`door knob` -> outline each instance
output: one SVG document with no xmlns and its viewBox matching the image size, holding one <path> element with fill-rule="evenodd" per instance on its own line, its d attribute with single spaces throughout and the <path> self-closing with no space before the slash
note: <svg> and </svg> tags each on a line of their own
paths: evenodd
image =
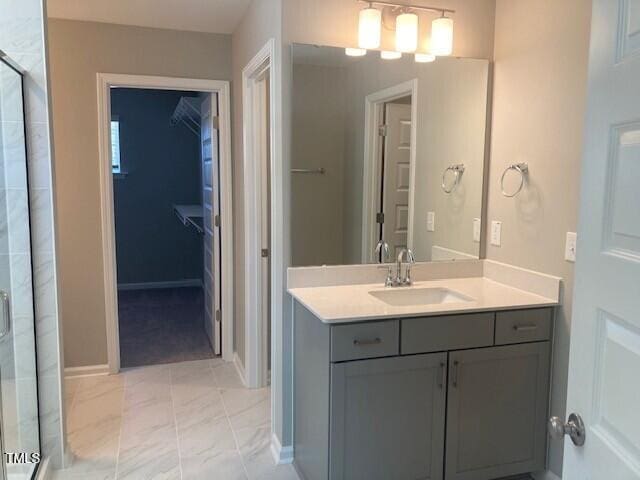
<svg viewBox="0 0 640 480">
<path fill-rule="evenodd" d="M 575 446 L 582 446 L 585 442 L 586 432 L 583 420 L 578 414 L 573 413 L 569 415 L 569 419 L 566 423 L 560 418 L 556 416 L 550 418 L 548 424 L 548 430 L 551 437 L 556 439 L 560 439 L 568 434 Z"/>
</svg>

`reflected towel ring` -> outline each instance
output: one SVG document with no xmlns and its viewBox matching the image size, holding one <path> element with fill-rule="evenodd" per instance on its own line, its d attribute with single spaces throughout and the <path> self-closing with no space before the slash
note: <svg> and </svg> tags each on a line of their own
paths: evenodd
<svg viewBox="0 0 640 480">
<path fill-rule="evenodd" d="M 451 165 L 444 170 L 442 177 L 442 190 L 447 194 L 451 194 L 455 189 L 459 185 L 461 177 L 465 170 L 464 164 L 454 164 L 456 165 Z M 449 171 L 454 172 L 454 180 L 450 187 L 447 189 L 446 180 L 446 176 Z"/>
<path fill-rule="evenodd" d="M 520 193 L 524 186 L 526 177 L 528 173 L 528 163 L 519 163 L 517 164 L 513 164 L 506 168 L 502 175 L 501 180 L 501 189 L 502 193 L 505 197 L 512 198 Z M 506 175 L 510 170 L 514 170 L 520 174 L 520 183 L 518 187 L 515 192 L 511 194 L 506 192 L 504 188 L 504 180 Z"/>
</svg>

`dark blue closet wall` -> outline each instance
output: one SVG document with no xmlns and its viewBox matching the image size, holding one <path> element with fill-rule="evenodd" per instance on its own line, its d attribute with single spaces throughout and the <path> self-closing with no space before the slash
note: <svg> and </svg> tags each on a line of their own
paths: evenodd
<svg viewBox="0 0 640 480">
<path fill-rule="evenodd" d="M 112 115 L 120 120 L 121 167 L 125 175 L 114 178 L 114 193 L 118 284 L 169 282 L 203 278 L 202 238 L 193 227 L 184 227 L 173 213 L 172 204 L 201 204 L 200 139 L 182 124 L 171 126 L 170 119 L 183 92 L 134 89 L 112 89 Z"/>
</svg>

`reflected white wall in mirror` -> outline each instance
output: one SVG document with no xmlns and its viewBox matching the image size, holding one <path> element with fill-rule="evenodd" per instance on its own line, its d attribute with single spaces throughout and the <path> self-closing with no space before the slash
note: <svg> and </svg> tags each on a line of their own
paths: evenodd
<svg viewBox="0 0 640 480">
<path fill-rule="evenodd" d="M 482 246 L 474 237 L 474 219 L 482 217 L 489 64 L 487 60 L 440 58 L 431 63 L 415 63 L 413 54 L 391 61 L 381 59 L 378 52 L 371 51 L 363 57 L 346 57 L 342 48 L 293 45 L 292 179 L 291 233 L 293 266 L 353 264 L 380 262 L 373 250 L 380 239 L 389 243 L 392 256 L 403 247 L 412 248 L 418 261 L 479 258 Z M 449 169 L 442 186 L 445 169 L 462 164 L 464 172 Z M 445 190 L 450 190 L 457 175 L 458 183 L 448 195 Z"/>
</svg>

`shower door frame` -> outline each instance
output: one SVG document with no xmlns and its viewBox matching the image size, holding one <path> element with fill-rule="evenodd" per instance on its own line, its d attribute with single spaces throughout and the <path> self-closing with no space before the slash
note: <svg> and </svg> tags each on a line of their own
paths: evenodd
<svg viewBox="0 0 640 480">
<path fill-rule="evenodd" d="M 20 77 L 20 95 L 22 110 L 22 128 L 24 141 L 23 145 L 25 164 L 25 174 L 27 198 L 27 217 L 26 221 L 29 227 L 29 248 L 31 283 L 33 331 L 33 353 L 35 361 L 35 396 L 39 400 L 40 388 L 38 374 L 36 322 L 35 300 L 36 296 L 34 281 L 33 244 L 33 231 L 31 217 L 31 194 L 29 178 L 29 151 L 26 112 L 25 79 L 26 71 L 6 53 L 0 49 L 0 60 Z M 31 473 L 31 479 L 47 478 L 49 470 L 49 458 L 43 458 L 42 439 L 40 420 L 40 401 L 36 400 L 37 426 L 37 442 L 40 459 L 35 465 Z M 5 457 L 5 444 L 2 405 L 2 396 L 0 391 L 0 456 L 1 479 L 8 479 Z M 11 305 L 9 311 L 9 329 L 7 333 L 12 329 Z"/>
<path fill-rule="evenodd" d="M 230 85 L 229 81 L 155 76 L 103 73 L 97 73 L 100 182 L 101 220 L 104 290 L 107 336 L 108 363 L 106 367 L 107 373 L 115 374 L 120 371 L 120 357 L 115 240 L 115 226 L 113 200 L 113 179 L 111 155 L 110 127 L 111 111 L 111 87 L 207 92 L 217 94 L 219 109 L 219 154 L 220 222 L 223 227 L 220 234 L 221 250 L 221 340 L 222 358 L 226 361 L 233 361 L 233 313 L 234 309 L 233 292 L 233 246 L 231 129 L 230 106 Z"/>
</svg>

